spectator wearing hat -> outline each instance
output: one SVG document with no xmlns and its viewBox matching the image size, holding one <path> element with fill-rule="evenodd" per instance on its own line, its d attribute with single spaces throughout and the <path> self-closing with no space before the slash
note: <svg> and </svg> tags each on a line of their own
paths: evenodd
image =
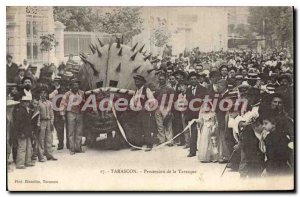
<svg viewBox="0 0 300 197">
<path fill-rule="evenodd" d="M 24 169 L 28 167 L 34 166 L 34 163 L 32 161 L 32 147 L 31 140 L 32 132 L 31 117 L 31 113 L 29 107 L 31 101 L 31 97 L 25 96 L 21 97 L 21 102 L 20 107 L 17 108 L 14 113 L 14 124 L 17 137 L 18 145 L 17 151 L 16 168 L 19 169 Z"/>
<path fill-rule="evenodd" d="M 9 98 L 6 103 L 7 108 L 6 109 L 6 137 L 7 159 L 7 164 L 8 172 L 11 172 L 12 170 L 9 165 L 8 161 L 11 153 L 13 149 L 13 157 L 15 162 L 16 160 L 17 146 L 17 142 L 14 141 L 16 140 L 13 124 L 14 126 L 14 111 L 20 102 L 13 100 Z M 15 147 L 14 148 L 14 144 L 15 142 Z"/>
<path fill-rule="evenodd" d="M 70 70 L 71 69 L 78 64 L 77 62 L 73 60 L 73 54 L 69 54 L 69 58 L 67 62 L 66 63 L 66 70 Z"/>
<path fill-rule="evenodd" d="M 217 80 L 218 82 L 221 78 L 221 76 L 219 72 L 214 70 L 210 72 L 209 75 L 209 80 L 210 82 L 208 86 L 209 95 L 210 95 L 212 99 L 217 92 L 217 88 L 216 86 Z"/>
<path fill-rule="evenodd" d="M 234 78 L 233 78 L 235 82 L 236 87 L 237 87 L 242 84 L 242 83 L 244 80 L 243 75 L 241 74 L 236 74 Z"/>
<path fill-rule="evenodd" d="M 38 78 L 35 76 L 35 75 L 37 68 L 36 66 L 32 66 L 30 65 L 26 71 L 25 76 L 26 77 L 28 77 L 32 79 L 32 89 L 34 89 L 36 87 Z"/>
<path fill-rule="evenodd" d="M 264 139 L 266 154 L 267 161 L 266 162 L 266 171 L 269 177 L 270 176 L 279 176 L 286 175 L 291 172 L 291 170 L 288 164 L 288 162 L 290 158 L 291 151 L 288 146 L 288 144 L 290 141 L 286 134 L 280 131 L 278 127 L 280 123 L 279 116 L 267 115 L 262 117 L 263 121 L 263 127 L 268 133 Z"/>
<path fill-rule="evenodd" d="M 259 79 L 260 81 L 260 78 L 258 74 L 254 72 L 249 72 L 246 78 L 245 78 L 250 86 L 255 87 L 257 87 L 257 83 Z"/>
<path fill-rule="evenodd" d="M 193 72 L 189 74 L 188 79 L 189 81 L 191 86 L 187 89 L 186 93 L 186 97 L 188 101 L 189 102 L 196 98 L 199 99 L 203 99 L 207 94 L 208 96 L 208 89 L 199 85 L 199 83 L 198 79 L 199 75 L 197 73 Z M 191 129 L 190 134 L 191 132 L 190 145 L 190 150 L 188 156 L 188 157 L 192 157 L 196 156 L 197 144 L 197 137 L 198 139 L 197 132 L 198 134 L 197 128 L 197 124 L 195 123 L 191 125 Z M 194 119 L 198 119 L 199 113 L 199 111 L 191 110 L 193 109 L 188 109 L 187 113 L 186 114 L 186 122 L 190 121 Z M 196 109 L 199 108 L 200 111 L 200 109 L 201 103 L 197 103 L 200 105 L 196 105 L 192 106 Z"/>
<path fill-rule="evenodd" d="M 172 113 L 171 108 L 173 104 L 173 100 L 170 100 L 171 98 L 174 99 L 175 93 L 175 92 L 171 87 L 167 85 L 167 81 L 166 76 L 167 75 L 161 74 L 158 79 L 159 79 L 159 86 L 154 95 L 155 97 L 158 101 L 159 106 L 156 111 L 155 113 L 155 117 L 158 129 L 158 138 L 160 143 L 163 143 L 171 140 L 173 136 L 172 125 Z M 172 146 L 173 146 L 173 142 L 172 141 L 167 145 Z M 163 100 L 163 99 L 165 95 L 166 100 Z"/>
<path fill-rule="evenodd" d="M 216 109 L 216 117 L 218 125 L 217 134 L 219 154 L 219 163 L 227 163 L 233 146 L 231 148 L 232 141 L 234 140 L 232 134 L 230 136 L 230 132 L 228 132 L 228 121 L 229 115 L 228 111 L 225 110 L 218 107 Z M 227 98 L 229 94 L 228 87 L 228 82 L 226 79 L 222 79 L 218 81 L 217 81 L 215 85 L 216 85 L 216 92 L 214 92 L 219 94 L 218 100 L 220 101 L 218 103 L 224 99 L 228 99 Z M 219 106 L 219 104 L 216 105 Z"/>
<path fill-rule="evenodd" d="M 173 131 L 174 135 L 176 135 L 183 130 L 186 126 L 185 116 L 186 110 L 186 106 L 185 106 L 187 101 L 186 96 L 186 91 L 188 87 L 188 82 L 185 80 L 178 82 L 179 91 L 176 97 L 176 101 L 174 104 L 174 117 L 172 125 L 173 125 Z M 189 148 L 190 146 L 190 134 L 188 130 L 184 133 L 184 135 L 179 135 L 179 141 L 178 145 L 181 146 L 186 146 L 183 148 Z"/>
<path fill-rule="evenodd" d="M 17 140 L 16 133 L 14 127 L 14 121 L 13 115 L 15 114 L 14 112 L 19 106 L 20 105 L 16 105 L 20 103 L 20 95 L 17 88 L 18 87 L 17 84 L 13 83 L 7 83 L 7 94 L 8 92 L 7 99 L 7 130 L 8 134 L 7 135 L 7 139 L 9 140 L 10 146 L 6 148 L 10 149 L 9 150 L 9 152 L 11 148 L 12 150 L 13 161 L 16 162 L 17 150 L 18 143 Z"/>
<path fill-rule="evenodd" d="M 6 57 L 6 66 L 7 78 L 7 82 L 9 83 L 13 83 L 18 71 L 18 65 L 16 63 L 12 62 L 13 57 L 12 56 L 8 54 Z"/>
<path fill-rule="evenodd" d="M 199 74 L 203 72 L 203 65 L 199 63 L 197 63 L 194 68 L 196 73 Z"/>
<path fill-rule="evenodd" d="M 14 83 L 18 84 L 16 85 L 21 85 L 22 83 L 22 81 L 25 76 L 25 69 L 21 67 L 19 67 L 18 70 L 18 72 L 14 79 Z"/>
<path fill-rule="evenodd" d="M 294 121 L 285 110 L 284 99 L 283 95 L 276 93 L 270 95 L 270 98 L 267 103 L 266 101 L 267 106 L 262 106 L 264 107 L 262 110 L 263 112 L 266 111 L 270 114 L 280 117 L 281 118 L 277 119 L 281 121 L 281 124 L 277 126 L 277 130 L 279 131 L 286 132 L 290 137 L 292 141 L 294 137 L 294 127 L 293 125 Z"/>
<path fill-rule="evenodd" d="M 38 158 L 40 162 L 44 162 L 45 161 L 44 156 L 49 160 L 57 160 L 57 159 L 53 157 L 53 152 L 52 147 L 53 141 L 53 137 L 54 125 L 53 127 L 54 121 L 54 114 L 52 104 L 48 99 L 48 89 L 45 87 L 40 90 L 40 99 L 39 103 L 40 117 L 40 131 L 38 139 Z"/>
<path fill-rule="evenodd" d="M 24 77 L 21 82 L 21 84 L 19 92 L 20 96 L 27 96 L 32 98 L 32 91 L 31 93 L 32 85 L 32 78 L 28 77 Z"/>
<path fill-rule="evenodd" d="M 265 165 L 264 166 L 265 154 L 264 156 L 265 151 L 264 142 L 263 142 L 265 135 L 266 135 L 264 129 L 263 131 L 262 123 L 261 119 L 257 118 L 252 124 L 245 126 L 245 128 L 240 132 L 239 139 L 239 143 L 235 146 L 235 150 L 240 150 L 241 152 L 241 158 L 239 166 L 239 171 L 241 179 L 242 178 L 256 178 L 260 177 L 264 169 Z"/>
<path fill-rule="evenodd" d="M 284 74 L 280 76 L 278 80 L 280 84 L 280 88 L 279 86 L 276 90 L 275 88 L 275 92 L 280 94 L 282 95 L 285 108 L 285 110 L 288 114 L 289 116 L 293 118 L 294 116 L 294 99 L 292 95 L 294 95 L 293 87 L 291 86 L 292 82 L 290 75 L 286 74 Z"/>
<path fill-rule="evenodd" d="M 61 101 L 60 106 L 61 111 L 60 112 L 61 117 L 62 115 L 63 120 L 67 119 L 67 126 L 69 134 L 70 152 L 71 155 L 74 155 L 76 152 L 79 153 L 83 152 L 81 145 L 82 138 L 83 134 L 83 120 L 81 108 L 85 100 L 84 93 L 83 91 L 79 89 L 80 83 L 81 82 L 77 79 L 72 79 L 71 82 L 70 90 L 65 93 Z M 68 103 L 71 102 L 73 103 Z M 67 107 L 70 106 L 72 107 Z"/>
<path fill-rule="evenodd" d="M 180 82 L 184 80 L 185 78 L 186 80 L 186 73 L 185 72 L 181 70 L 178 70 L 173 73 L 174 74 L 177 81 L 178 82 Z"/>
<path fill-rule="evenodd" d="M 59 150 L 63 149 L 64 145 L 64 134 L 65 122 L 60 114 L 60 112 L 58 111 L 54 111 L 54 126 L 57 132 L 58 142 L 58 147 L 57 149 Z M 66 93 L 67 89 L 67 88 L 61 81 L 61 77 L 57 76 L 54 80 L 54 85 L 53 83 L 54 89 L 49 95 L 49 100 L 52 102 L 55 97 L 59 95 L 63 95 Z M 66 129 L 66 147 L 69 148 L 69 140 L 68 135 L 69 137 L 68 130 L 69 129 Z M 62 99 L 60 96 L 57 100 L 56 98 L 56 103 L 54 103 L 52 104 L 58 107 L 59 107 Z"/>
<path fill-rule="evenodd" d="M 152 149 L 153 145 L 153 135 L 155 134 L 151 134 L 150 119 L 151 114 L 149 110 L 154 104 L 154 97 L 152 91 L 144 84 L 146 84 L 146 80 L 143 76 L 139 75 L 135 75 L 133 78 L 137 89 L 134 94 L 130 101 L 130 108 L 132 109 L 132 113 L 135 118 L 134 130 L 134 133 L 132 139 L 132 144 L 141 148 L 145 143 L 147 147 L 146 151 L 150 151 Z M 141 150 L 140 149 L 134 147 L 131 149 L 132 151 Z M 147 101 L 149 105 L 145 105 Z"/>
</svg>

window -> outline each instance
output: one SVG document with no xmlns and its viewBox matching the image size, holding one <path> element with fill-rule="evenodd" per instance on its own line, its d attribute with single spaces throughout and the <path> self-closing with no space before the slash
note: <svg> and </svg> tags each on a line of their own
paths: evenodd
<svg viewBox="0 0 300 197">
<path fill-rule="evenodd" d="M 33 46 L 33 59 L 37 59 L 38 55 L 38 47 L 37 43 L 34 43 Z"/>
<path fill-rule="evenodd" d="M 34 21 L 32 23 L 33 32 L 31 33 L 33 33 L 33 37 L 36 37 L 37 35 L 37 23 L 38 22 Z"/>
<path fill-rule="evenodd" d="M 31 25 L 30 21 L 27 21 L 26 26 L 26 31 L 27 37 L 30 37 L 31 35 L 30 31 L 31 33 Z"/>
<path fill-rule="evenodd" d="M 27 45 L 27 59 L 31 59 L 31 43 L 28 42 Z"/>
</svg>

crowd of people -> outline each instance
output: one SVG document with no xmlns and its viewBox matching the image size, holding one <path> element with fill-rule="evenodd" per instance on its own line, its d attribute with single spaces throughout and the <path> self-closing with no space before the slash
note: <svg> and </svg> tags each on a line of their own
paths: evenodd
<svg viewBox="0 0 300 197">
<path fill-rule="evenodd" d="M 150 151 L 157 145 L 164 143 L 168 146 L 181 146 L 188 150 L 187 157 L 198 157 L 199 162 L 206 163 L 213 162 L 226 163 L 228 168 L 239 172 L 241 177 L 259 177 L 265 172 L 269 175 L 284 175 L 293 172 L 294 110 L 294 88 L 293 57 L 287 49 L 273 49 L 260 53 L 248 50 L 200 52 L 197 47 L 191 51 L 185 51 L 178 56 L 166 55 L 152 57 L 151 63 L 156 70 L 158 88 L 147 87 L 147 80 L 141 75 L 134 75 L 136 89 L 131 99 L 130 105 L 137 107 L 146 108 L 145 103 L 154 99 L 161 101 L 164 96 L 175 95 L 171 107 L 167 103 L 154 111 L 143 110 L 131 112 L 135 123 L 131 125 L 132 131 L 129 140 L 133 151 L 139 150 L 146 144 L 146 151 Z M 55 127 L 59 143 L 57 149 L 63 150 L 65 143 L 71 154 L 83 152 L 82 146 L 85 142 L 86 133 L 83 128 L 84 122 L 80 108 L 81 104 L 77 103 L 67 112 L 68 100 L 73 94 L 82 98 L 86 96 L 80 88 L 80 83 L 77 79 L 78 67 L 71 57 L 66 66 L 61 64 L 53 79 L 54 65 L 46 65 L 40 72 L 39 78 L 35 77 L 36 68 L 29 65 L 24 61 L 23 65 L 18 66 L 12 61 L 12 57 L 7 55 L 7 136 L 8 158 L 12 149 L 16 168 L 21 169 L 34 165 L 34 159 L 43 162 L 49 160 L 57 160 L 53 155 L 53 132 Z M 190 102 L 198 98 L 203 99 L 207 96 L 217 99 L 217 103 L 223 100 L 243 98 L 248 101 L 246 107 L 239 107 L 235 110 L 217 108 L 212 110 L 214 102 L 207 103 L 210 110 L 196 111 L 184 108 L 185 101 Z M 57 101 L 62 109 L 56 112 L 51 105 L 51 99 L 60 94 L 65 95 Z M 66 144 L 64 140 L 64 134 L 65 130 L 67 133 Z M 175 103 L 179 106 L 174 107 Z"/>
</svg>

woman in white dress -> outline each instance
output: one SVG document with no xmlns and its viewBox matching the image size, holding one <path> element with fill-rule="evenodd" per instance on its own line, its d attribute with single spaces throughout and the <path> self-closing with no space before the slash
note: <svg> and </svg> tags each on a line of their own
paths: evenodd
<svg viewBox="0 0 300 197">
<path fill-rule="evenodd" d="M 217 128 L 217 122 L 215 112 L 210 111 L 202 111 L 200 110 L 199 116 L 198 139 L 197 143 L 198 151 L 198 157 L 199 161 L 204 163 L 213 162 L 217 161 L 218 155 L 217 149 L 218 150 L 216 142 L 216 137 L 215 132 Z"/>
</svg>

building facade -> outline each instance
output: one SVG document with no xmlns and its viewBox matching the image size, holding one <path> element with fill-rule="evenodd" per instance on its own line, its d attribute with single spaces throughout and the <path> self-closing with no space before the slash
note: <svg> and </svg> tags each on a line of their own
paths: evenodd
<svg viewBox="0 0 300 197">
<path fill-rule="evenodd" d="M 177 55 L 185 50 L 185 49 L 190 50 L 198 46 L 201 51 L 207 51 L 227 49 L 228 25 L 228 10 L 224 7 L 143 7 L 141 10 L 142 16 L 144 20 L 144 29 L 142 33 L 134 37 L 133 42 L 134 43 L 138 41 L 146 44 L 146 49 L 155 54 L 161 54 L 162 50 L 154 44 L 152 36 L 151 36 L 156 27 L 162 23 L 166 25 L 171 37 L 168 44 L 172 46 L 172 54 Z"/>
<path fill-rule="evenodd" d="M 13 61 L 21 65 L 24 59 L 27 59 L 30 64 L 39 66 L 45 63 L 53 63 L 57 64 L 62 60 L 64 55 L 63 53 L 64 41 L 63 37 L 64 25 L 59 22 L 54 22 L 53 13 L 53 7 L 46 7 L 16 6 L 8 6 L 6 9 L 6 46 L 7 54 L 11 54 L 13 57 Z M 40 36 L 48 34 L 55 34 L 55 38 L 57 42 L 57 46 L 53 49 L 48 52 L 42 51 L 40 46 L 41 40 Z"/>
</svg>

